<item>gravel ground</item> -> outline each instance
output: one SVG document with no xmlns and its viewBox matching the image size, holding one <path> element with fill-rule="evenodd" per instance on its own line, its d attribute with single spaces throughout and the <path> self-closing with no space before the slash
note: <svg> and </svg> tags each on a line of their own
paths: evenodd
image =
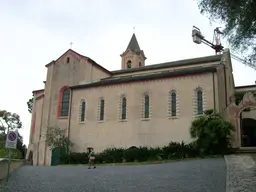
<svg viewBox="0 0 256 192">
<path fill-rule="evenodd" d="M 256 153 L 252 153 L 254 154 L 251 154 L 252 159 L 255 161 L 255 165 L 256 163 Z"/>
<path fill-rule="evenodd" d="M 225 158 L 227 166 L 227 175 L 226 188 L 226 192 L 256 192 L 256 165 L 251 155 L 249 154 L 241 154 L 237 155 L 231 155 L 225 156 Z"/>
<path fill-rule="evenodd" d="M 25 166 L 22 167 L 10 175 L 9 182 L 0 191 L 5 192 L 17 191 L 22 192 L 145 192 L 225 192 L 226 186 L 226 167 L 225 160 L 221 158 L 217 159 L 204 159 L 170 163 L 166 164 L 123 166 L 101 166 L 96 169 L 89 169 L 85 166 L 65 166 L 47 167 Z"/>
</svg>

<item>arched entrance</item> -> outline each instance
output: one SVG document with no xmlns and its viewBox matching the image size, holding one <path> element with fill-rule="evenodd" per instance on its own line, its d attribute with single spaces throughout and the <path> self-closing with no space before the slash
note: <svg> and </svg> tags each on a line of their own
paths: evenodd
<svg viewBox="0 0 256 192">
<path fill-rule="evenodd" d="M 30 165 L 33 165 L 33 152 L 31 151 L 29 152 L 28 161 Z"/>
<path fill-rule="evenodd" d="M 231 102 L 229 106 L 227 107 L 226 116 L 227 120 L 228 120 L 234 125 L 236 130 L 233 135 L 232 138 L 232 146 L 236 148 L 247 147 L 256 147 L 255 142 L 256 141 L 251 141 L 256 139 L 256 117 L 252 116 L 252 118 L 243 118 L 242 115 L 244 110 L 249 108 L 253 108 L 256 109 L 256 99 L 253 93 L 249 92 L 246 92 L 243 97 L 243 98 L 238 105 L 235 102 L 235 95 L 231 96 L 230 100 Z"/>
<path fill-rule="evenodd" d="M 256 147 L 256 119 L 250 118 L 242 118 L 240 122 L 241 134 L 241 147 Z"/>
</svg>

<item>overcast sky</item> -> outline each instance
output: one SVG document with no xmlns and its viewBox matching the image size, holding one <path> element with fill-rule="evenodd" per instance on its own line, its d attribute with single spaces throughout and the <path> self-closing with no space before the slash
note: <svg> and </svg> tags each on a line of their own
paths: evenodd
<svg viewBox="0 0 256 192">
<path fill-rule="evenodd" d="M 210 55 L 214 54 L 213 50 L 205 45 L 197 45 L 192 42 L 191 31 L 193 25 L 199 27 L 205 36 L 212 41 L 214 27 L 221 26 L 215 23 L 210 24 L 209 20 L 204 16 L 200 14 L 195 1 L 191 0 L 118 0 L 95 0 L 91 1 L 87 0 L 44 0 L 1 0 L 0 5 L 0 44 L 0 57 L 1 61 L 0 78 L 1 85 L 0 104 L 0 109 L 4 109 L 9 111 L 18 113 L 21 117 L 24 127 L 20 132 L 24 137 L 24 143 L 28 145 L 31 116 L 28 112 L 26 103 L 32 95 L 32 90 L 43 89 L 43 81 L 46 80 L 46 70 L 45 65 L 51 61 L 56 59 L 62 54 L 70 48 L 70 42 L 73 42 L 72 49 L 82 54 L 91 58 L 104 67 L 110 70 L 116 70 L 121 68 L 121 60 L 120 55 L 126 48 L 129 42 L 133 32 L 133 27 L 135 27 L 135 32 L 141 49 L 143 49 L 147 58 L 146 65 Z M 234 74 L 236 86 L 250 84 L 254 84 L 256 73 L 255 71 L 234 60 L 233 61 Z M 223 41 L 224 45 L 229 46 Z"/>
</svg>

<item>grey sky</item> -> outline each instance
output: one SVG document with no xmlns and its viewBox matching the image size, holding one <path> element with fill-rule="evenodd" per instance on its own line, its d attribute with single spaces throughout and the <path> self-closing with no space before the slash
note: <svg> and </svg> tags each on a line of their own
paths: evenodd
<svg viewBox="0 0 256 192">
<path fill-rule="evenodd" d="M 70 48 L 70 41 L 74 43 L 72 48 L 79 53 L 91 58 L 109 70 L 121 69 L 121 60 L 120 55 L 126 48 L 132 35 L 134 26 L 136 27 L 135 32 L 140 46 L 144 51 L 147 58 L 146 65 L 214 54 L 214 51 L 205 45 L 197 45 L 192 42 L 191 31 L 193 25 L 199 27 L 205 36 L 212 41 L 213 33 L 213 29 L 218 26 L 214 22 L 211 26 L 208 19 L 200 14 L 195 1 L 191 0 L 118 0 L 96 0 L 92 1 L 86 0 L 26 0 L 22 1 L 18 0 L 2 0 L 0 3 L 0 21 L 1 25 L 0 38 L 1 45 L 0 50 L 1 66 L 0 75 L 0 79 L 2 91 L 0 95 L 0 109 L 4 109 L 9 111 L 18 113 L 21 117 L 24 127 L 21 133 L 24 137 L 24 142 L 28 144 L 31 116 L 28 112 L 26 102 L 32 95 L 32 90 L 43 88 L 43 82 L 46 77 L 46 70 L 45 65 L 58 57 Z M 254 84 L 256 72 L 240 63 L 233 60 L 233 65 L 236 85 Z M 225 41 L 223 42 L 226 47 Z"/>
</svg>

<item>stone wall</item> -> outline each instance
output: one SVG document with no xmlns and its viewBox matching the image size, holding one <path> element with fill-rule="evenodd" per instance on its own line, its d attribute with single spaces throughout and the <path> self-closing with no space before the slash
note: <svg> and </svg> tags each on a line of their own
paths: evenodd
<svg viewBox="0 0 256 192">
<path fill-rule="evenodd" d="M 0 161 L 0 181 L 4 179 L 6 177 L 8 169 L 8 159 L 3 159 L 1 160 Z M 26 161 L 22 160 L 11 160 L 10 170 L 10 174 L 12 172 L 23 165 L 24 165 L 24 162 Z"/>
</svg>

